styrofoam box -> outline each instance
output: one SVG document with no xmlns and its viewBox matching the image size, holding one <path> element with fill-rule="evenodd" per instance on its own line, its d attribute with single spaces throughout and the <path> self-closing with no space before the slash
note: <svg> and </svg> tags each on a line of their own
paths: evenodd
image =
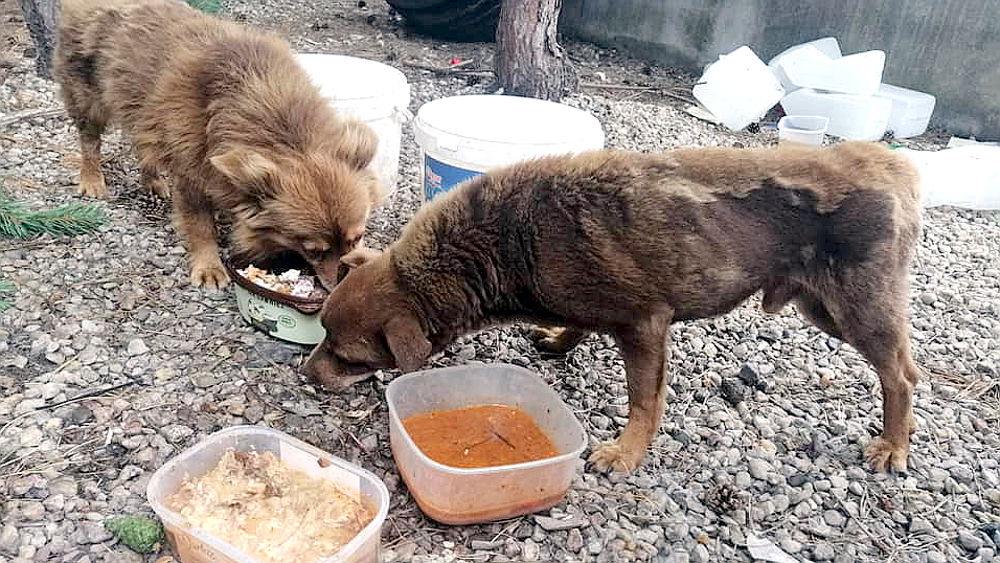
<svg viewBox="0 0 1000 563">
<path fill-rule="evenodd" d="M 916 136 L 925 132 L 927 128 L 936 103 L 936 97 L 930 94 L 886 84 L 882 84 L 875 96 L 891 99 L 892 107 L 887 128 L 892 131 L 895 138 L 901 139 Z"/>
<path fill-rule="evenodd" d="M 870 141 L 880 140 L 887 130 L 892 103 L 888 98 L 872 96 L 862 96 L 838 93 L 820 92 L 807 88 L 802 88 L 787 95 L 780 102 L 787 115 L 811 115 L 827 117 L 830 122 L 826 133 L 849 140 Z"/>
<path fill-rule="evenodd" d="M 769 61 L 768 65 L 778 78 L 787 94 L 799 88 L 791 82 L 784 70 L 784 64 L 796 64 L 792 61 L 801 57 L 810 58 L 814 57 L 816 52 L 828 59 L 839 59 L 842 55 L 838 40 L 834 37 L 826 37 L 805 43 L 796 45 L 784 50 Z"/>
<path fill-rule="evenodd" d="M 709 65 L 699 81 L 693 88 L 694 97 L 729 129 L 740 130 L 760 118 L 779 101 L 784 94 L 784 90 L 772 71 L 765 65 L 749 47 L 743 45 L 730 53 L 720 56 L 719 60 Z"/>
</svg>

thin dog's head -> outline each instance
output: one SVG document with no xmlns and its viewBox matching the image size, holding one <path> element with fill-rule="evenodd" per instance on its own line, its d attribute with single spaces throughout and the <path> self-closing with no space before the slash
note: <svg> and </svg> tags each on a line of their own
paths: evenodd
<svg viewBox="0 0 1000 563">
<path fill-rule="evenodd" d="M 372 207 L 381 201 L 382 189 L 377 177 L 368 167 L 375 153 L 377 138 L 367 126 L 358 122 L 345 122 L 336 138 L 311 150 L 274 152 L 259 146 L 235 146 L 211 158 L 211 163 L 244 195 L 242 204 L 237 204 L 232 240 L 240 253 L 251 259 L 259 259 L 284 251 L 295 251 L 308 261 L 324 285 L 330 290 L 336 284 L 341 257 L 359 245 Z"/>
<path fill-rule="evenodd" d="M 303 366 L 303 371 L 327 388 L 341 390 L 356 381 L 366 378 L 376 369 L 398 367 L 405 372 L 417 370 L 432 353 L 432 345 L 418 315 L 397 282 L 390 260 L 389 252 L 379 254 L 362 247 L 344 257 L 343 262 L 352 269 L 336 287 L 327 299 L 321 312 L 321 321 L 327 333 L 324 341 L 317 345 Z"/>
</svg>

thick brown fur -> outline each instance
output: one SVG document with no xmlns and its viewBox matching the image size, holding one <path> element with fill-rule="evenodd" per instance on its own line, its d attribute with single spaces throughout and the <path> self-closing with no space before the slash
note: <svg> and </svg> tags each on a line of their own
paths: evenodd
<svg viewBox="0 0 1000 563">
<path fill-rule="evenodd" d="M 100 166 L 100 138 L 106 127 L 116 122 L 130 135 L 137 151 L 144 183 L 156 194 L 173 196 L 173 220 L 190 253 L 192 283 L 197 286 L 222 287 L 228 279 L 220 260 L 214 216 L 216 210 L 232 214 L 235 252 L 256 260 L 286 249 L 304 255 L 327 285 L 335 284 L 338 259 L 361 239 L 371 207 L 382 199 L 381 187 L 368 167 L 376 148 L 376 135 L 362 122 L 339 119 L 295 60 L 288 44 L 277 37 L 203 14 L 179 0 L 63 0 L 54 71 L 66 106 L 80 134 L 82 158 L 79 192 L 92 197 L 106 196 L 107 190 Z"/>
<path fill-rule="evenodd" d="M 353 268 L 332 294 L 321 313 L 328 336 L 312 353 L 305 370 L 330 387 L 342 387 L 380 366 L 413 370 L 459 335 L 493 323 L 523 320 L 569 328 L 549 330 L 550 344 L 567 349 L 587 331 L 606 331 L 617 339 L 625 360 L 630 406 L 629 422 L 616 442 L 595 448 L 591 458 L 599 468 L 635 469 L 658 428 L 665 406 L 671 322 L 722 315 L 761 290 L 765 310 L 775 313 L 790 301 L 819 328 L 853 345 L 874 365 L 881 379 L 884 401 L 884 432 L 865 451 L 875 469 L 905 470 L 912 425 L 911 397 L 919 373 L 910 355 L 907 273 L 920 230 L 919 190 L 915 170 L 901 157 L 875 144 L 846 143 L 826 149 L 791 146 L 749 150 L 718 148 L 676 150 L 662 155 L 601 151 L 570 157 L 544 158 L 498 170 L 468 182 L 422 208 L 390 249 L 376 257 L 353 254 L 344 258 Z"/>
</svg>

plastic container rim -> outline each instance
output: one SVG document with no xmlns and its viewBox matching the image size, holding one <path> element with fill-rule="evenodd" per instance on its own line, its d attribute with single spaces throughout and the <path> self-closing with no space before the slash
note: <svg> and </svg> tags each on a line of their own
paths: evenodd
<svg viewBox="0 0 1000 563">
<path fill-rule="evenodd" d="M 581 444 L 571 451 L 552 457 L 522 463 L 476 468 L 459 468 L 446 465 L 429 458 L 415 443 L 403 425 L 390 394 L 397 382 L 424 377 L 433 377 L 434 373 L 440 370 L 456 370 L 467 366 L 450 366 L 401 375 L 388 384 L 385 392 L 391 421 L 400 428 L 402 438 L 410 448 L 422 462 L 437 470 L 457 475 L 480 475 L 536 468 L 564 462 L 574 458 L 578 458 L 587 446 L 587 438 L 583 427 L 573 412 L 552 389 L 545 385 L 546 392 L 554 396 L 558 400 L 558 405 L 568 413 L 581 437 Z M 538 377 L 535 373 L 522 367 L 511 364 L 501 363 L 482 364 L 491 368 L 508 368 Z"/>
<path fill-rule="evenodd" d="M 375 484 L 377 500 L 382 500 L 373 519 L 336 553 L 311 563 L 319 563 L 335 557 L 340 553 L 356 551 L 373 532 L 378 533 L 388 514 L 389 498 L 388 489 L 382 481 L 371 472 L 278 430 L 256 425 L 236 425 L 210 434 L 194 445 L 184 450 L 165 463 L 154 473 L 146 487 L 147 501 L 160 519 L 220 551 L 228 557 L 251 561 L 255 559 L 223 540 L 186 524 L 184 518 L 159 501 L 153 494 L 152 490 L 159 482 L 162 475 L 198 451 L 206 447 L 209 439 L 234 434 L 240 434 L 251 431 L 274 435 L 279 441 L 284 441 L 308 453 L 324 459 L 347 471 L 357 474 Z"/>
</svg>

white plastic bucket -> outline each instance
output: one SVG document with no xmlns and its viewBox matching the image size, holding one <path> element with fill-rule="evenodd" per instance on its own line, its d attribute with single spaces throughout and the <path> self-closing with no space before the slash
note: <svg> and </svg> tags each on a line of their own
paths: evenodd
<svg viewBox="0 0 1000 563">
<path fill-rule="evenodd" d="M 829 119 L 822 116 L 794 115 L 786 115 L 780 119 L 777 125 L 778 130 L 779 144 L 790 143 L 795 143 L 813 146 L 822 146 L 829 123 Z"/>
<path fill-rule="evenodd" d="M 371 167 L 380 177 L 388 193 L 394 192 L 398 183 L 402 124 L 413 116 L 408 109 L 410 98 L 410 88 L 404 74 L 393 67 L 372 60 L 338 55 L 306 53 L 296 55 L 300 64 L 323 95 L 331 100 L 331 105 L 345 116 L 361 120 L 373 129 L 380 141 Z"/>
<path fill-rule="evenodd" d="M 416 141 L 421 150 L 421 185 L 423 200 L 428 201 L 465 180 L 479 175 L 492 168 L 540 156 L 575 153 L 604 147 L 604 132 L 598 120 L 585 111 L 558 103 L 529 98 L 501 95 L 467 95 L 439 99 L 422 105 L 413 123 Z"/>
</svg>

